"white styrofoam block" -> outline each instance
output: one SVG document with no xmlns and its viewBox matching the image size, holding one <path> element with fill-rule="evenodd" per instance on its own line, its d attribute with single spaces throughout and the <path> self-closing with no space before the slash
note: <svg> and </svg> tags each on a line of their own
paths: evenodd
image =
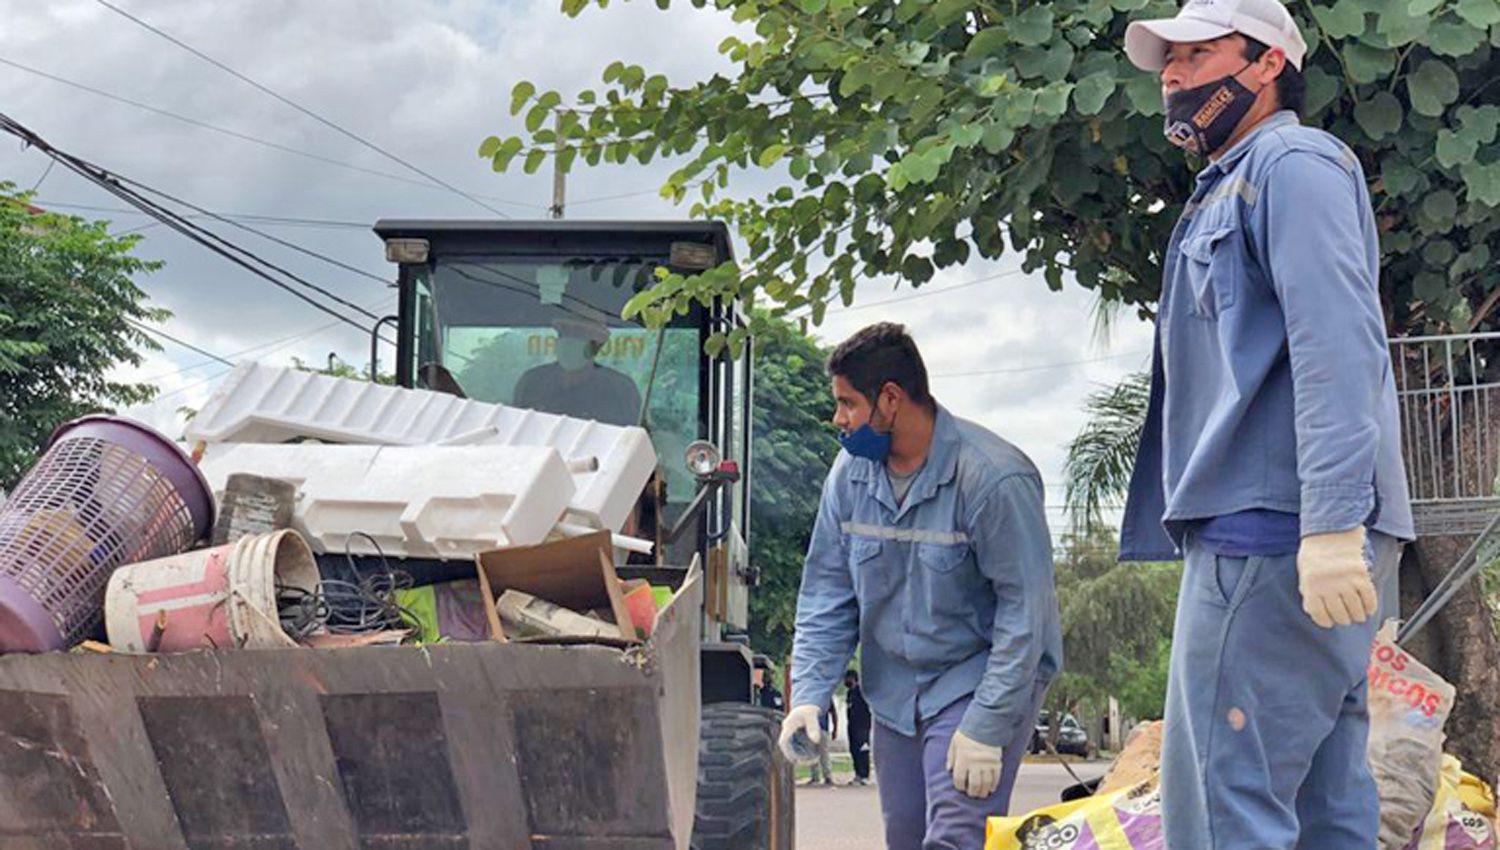
<svg viewBox="0 0 1500 850">
<path fill-rule="evenodd" d="M 525 446 L 371 446 L 367 445 L 216 443 L 207 445 L 199 467 L 217 494 L 222 494 L 230 474 L 245 473 L 291 481 L 300 487 L 293 522 L 319 552 L 376 554 L 375 548 L 355 532 L 369 533 L 387 556 L 465 558 L 483 550 L 542 542 L 567 509 L 574 492 L 573 479 L 560 455 L 552 448 Z"/>
<path fill-rule="evenodd" d="M 568 520 L 616 531 L 624 524 L 656 466 L 657 458 L 647 431 L 466 399 L 442 393 L 401 388 L 314 374 L 292 368 L 245 362 L 233 369 L 190 423 L 186 431 L 187 441 L 273 443 L 308 438 L 345 443 L 400 445 L 437 444 L 543 446 L 555 448 L 567 462 L 596 457 L 598 469 L 574 471 L 575 491 Z"/>
</svg>

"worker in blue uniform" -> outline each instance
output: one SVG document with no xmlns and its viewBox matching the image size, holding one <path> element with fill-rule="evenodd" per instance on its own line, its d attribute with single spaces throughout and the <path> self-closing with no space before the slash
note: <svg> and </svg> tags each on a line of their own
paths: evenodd
<svg viewBox="0 0 1500 850">
<path fill-rule="evenodd" d="M 1375 850 L 1378 818 L 1377 795 L 1365 754 L 1368 726 L 1365 673 L 1382 598 L 1392 614 L 1399 547 L 1414 534 L 1400 449 L 1395 389 L 1378 290 L 1378 233 L 1361 164 L 1346 146 L 1325 132 L 1300 125 L 1306 46 L 1293 18 L 1277 0 L 1190 0 L 1173 19 L 1134 22 L 1127 30 L 1124 49 L 1135 66 L 1160 74 L 1166 107 L 1165 134 L 1202 167 L 1166 250 L 1149 405 L 1122 527 L 1122 560 L 1185 559 L 1170 666 L 1161 775 L 1164 827 L 1169 850 Z"/>
<path fill-rule="evenodd" d="M 781 744 L 794 758 L 797 735 L 818 741 L 819 721 L 859 644 L 866 699 L 874 716 L 873 751 L 888 850 L 981 850 L 987 817 L 1006 813 L 1015 778 L 1047 688 L 1061 667 L 1061 638 L 1042 482 L 1034 464 L 1019 450 L 990 431 L 952 415 L 932 398 L 920 352 L 902 325 L 883 323 L 865 328 L 837 348 L 828 362 L 842 449 L 827 478 L 802 576 L 793 648 L 791 708 L 783 725 Z"/>
</svg>

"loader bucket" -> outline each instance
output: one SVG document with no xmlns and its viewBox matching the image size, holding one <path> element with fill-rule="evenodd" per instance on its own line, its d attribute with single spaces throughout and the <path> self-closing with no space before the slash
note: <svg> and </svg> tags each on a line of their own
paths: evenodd
<svg viewBox="0 0 1500 850">
<path fill-rule="evenodd" d="M 7 848 L 91 850 L 426 850 L 430 848 L 534 848 L 538 850 L 669 850 L 686 848 L 693 821 L 699 714 L 699 620 L 701 585 L 696 569 L 658 619 L 652 639 L 644 645 L 443 644 L 424 647 L 210 651 L 165 655 L 55 653 L 0 658 L 0 844 Z"/>
</svg>

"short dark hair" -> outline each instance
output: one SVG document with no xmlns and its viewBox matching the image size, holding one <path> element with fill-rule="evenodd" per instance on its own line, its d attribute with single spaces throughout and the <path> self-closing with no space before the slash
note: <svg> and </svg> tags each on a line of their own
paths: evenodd
<svg viewBox="0 0 1500 850">
<path fill-rule="evenodd" d="M 926 368 L 915 343 L 903 325 L 882 321 L 861 329 L 838 346 L 830 356 L 826 367 L 829 375 L 844 378 L 873 405 L 885 383 L 895 383 L 915 402 L 931 407 L 934 403 L 930 392 Z"/>
<path fill-rule="evenodd" d="M 1306 82 L 1304 74 L 1288 60 L 1276 80 L 1278 98 L 1281 108 L 1293 111 L 1300 116 L 1304 111 L 1306 99 Z M 1245 40 L 1244 58 L 1252 62 L 1260 59 L 1270 48 L 1266 44 L 1248 36 L 1242 36 Z"/>
</svg>

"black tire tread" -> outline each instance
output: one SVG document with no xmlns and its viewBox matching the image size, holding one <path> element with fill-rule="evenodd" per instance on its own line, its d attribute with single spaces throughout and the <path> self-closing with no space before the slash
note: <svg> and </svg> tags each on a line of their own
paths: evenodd
<svg viewBox="0 0 1500 850">
<path fill-rule="evenodd" d="M 791 850 L 794 832 L 791 764 L 780 751 L 777 743 L 782 717 L 782 712 L 741 703 L 721 703 L 704 706 L 700 735 L 697 805 L 691 847 L 695 850 Z M 779 795 L 776 836 L 772 834 L 773 795 Z"/>
</svg>

